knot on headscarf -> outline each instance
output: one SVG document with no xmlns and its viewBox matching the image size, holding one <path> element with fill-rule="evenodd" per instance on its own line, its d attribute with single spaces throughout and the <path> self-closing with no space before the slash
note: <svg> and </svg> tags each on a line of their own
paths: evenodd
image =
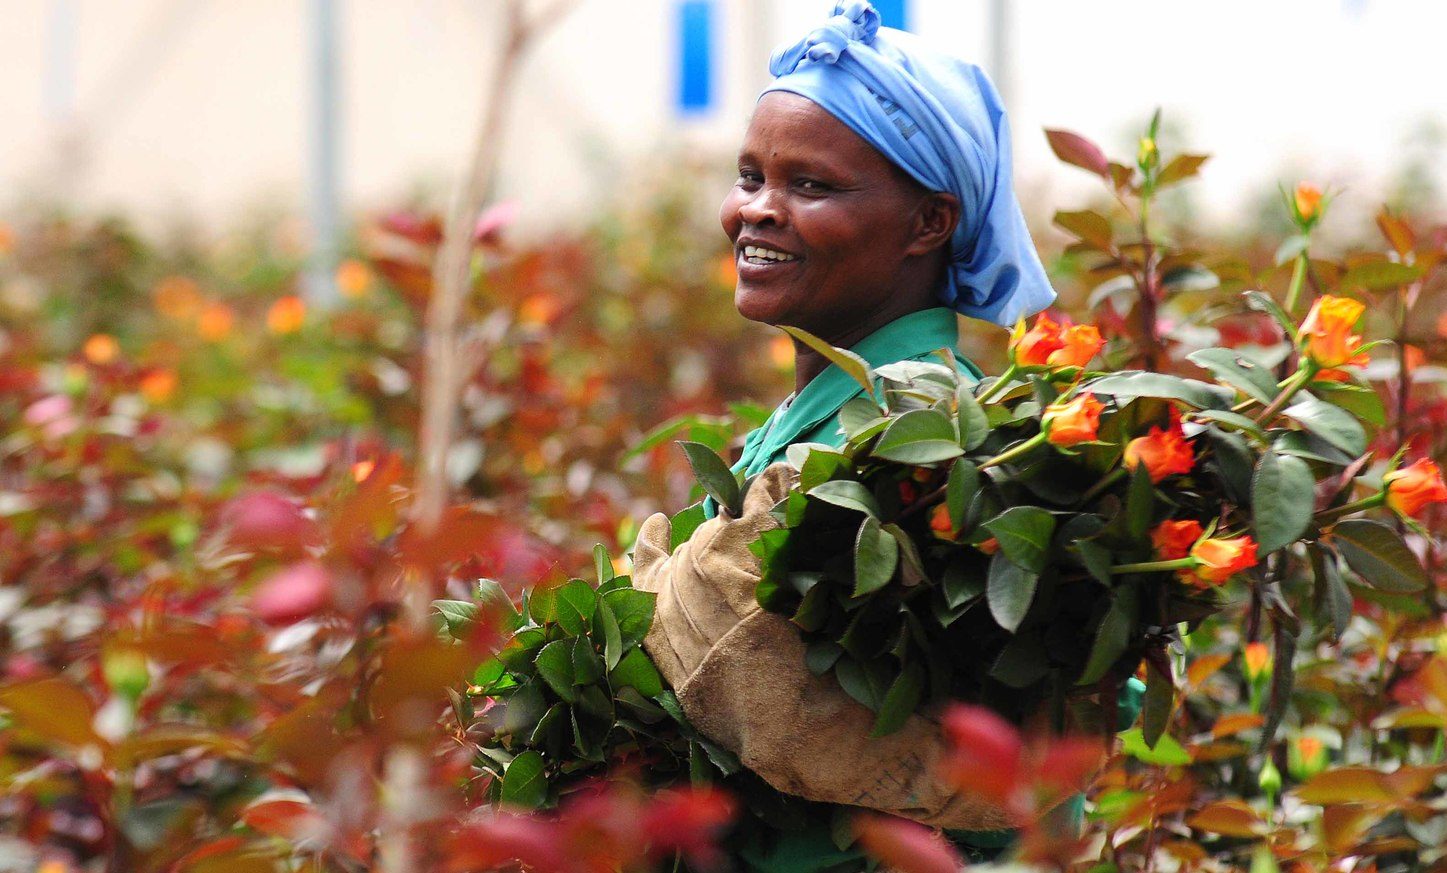
<svg viewBox="0 0 1447 873">
<path fill-rule="evenodd" d="M 980 68 L 931 47 L 907 32 L 880 26 L 879 14 L 867 0 L 837 0 L 833 17 L 801 40 L 783 45 L 772 57 L 769 70 L 777 77 L 764 91 L 787 91 L 813 100 L 927 189 L 951 194 L 961 202 L 961 218 L 951 239 L 950 260 L 939 296 L 943 303 L 963 314 L 1007 326 L 1048 306 L 1055 298 L 1029 234 L 1013 188 L 1010 131 L 1005 111 L 995 87 Z"/>
<path fill-rule="evenodd" d="M 773 55 L 770 62 L 770 73 L 776 77 L 793 72 L 805 58 L 813 62 L 835 63 L 850 42 L 869 44 L 873 42 L 881 24 L 880 15 L 867 0 L 841 0 L 836 5 L 835 14 L 822 26 L 814 30 L 797 43 L 780 47 Z"/>
</svg>

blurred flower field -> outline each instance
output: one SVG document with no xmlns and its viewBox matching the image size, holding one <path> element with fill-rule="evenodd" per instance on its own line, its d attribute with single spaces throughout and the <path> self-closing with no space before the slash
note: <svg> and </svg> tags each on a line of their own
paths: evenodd
<svg viewBox="0 0 1447 873">
<path fill-rule="evenodd" d="M 481 819 L 473 813 L 487 790 L 473 762 L 480 719 L 459 693 L 497 638 L 484 621 L 453 643 L 434 634 L 425 606 L 433 598 L 471 599 L 476 578 L 497 578 L 507 593 L 591 572 L 601 542 L 621 573 L 639 520 L 694 500 L 692 478 L 673 438 L 725 447 L 789 390 L 792 345 L 732 311 L 732 259 L 713 220 L 676 193 L 567 237 L 514 242 L 503 205 L 480 224 L 464 336 L 475 370 L 460 393 L 459 430 L 446 464 L 452 498 L 435 531 L 408 524 L 422 376 L 422 326 L 442 224 L 426 211 L 400 211 L 367 219 L 336 274 L 333 306 L 303 298 L 304 251 L 281 224 L 210 240 L 147 238 L 122 220 L 32 213 L 0 227 L 0 816 L 0 869 L 223 870 L 491 869 L 516 856 L 555 870 L 652 869 L 681 853 L 700 864 L 729 803 L 703 788 L 646 798 L 619 786 L 554 819 Z M 1164 736 L 1151 748 L 1136 727 L 1093 786 L 1080 869 L 1424 870 L 1447 862 L 1447 642 L 1443 504 L 1422 501 L 1392 525 L 1425 566 L 1425 591 L 1370 584 L 1346 566 L 1328 587 L 1303 557 L 1226 590 L 1230 604 L 1171 653 L 1182 703 L 1164 712 Z M 1382 212 L 1374 227 L 1313 244 L 1317 225 L 1331 222 L 1332 193 L 1295 187 L 1280 205 L 1290 229 L 1215 240 L 1148 209 L 1157 190 L 1190 180 L 1204 159 L 1143 148 L 1133 163 L 1108 162 L 1086 140 L 1054 138 L 1057 154 L 1103 179 L 1099 208 L 1057 214 L 1070 246 L 1047 251 L 1065 315 L 1100 327 L 1106 363 L 1210 378 L 1184 356 L 1208 344 L 1240 347 L 1278 363 L 1293 351 L 1264 299 L 1299 319 L 1323 293 L 1364 301 L 1362 336 L 1393 341 L 1344 366 L 1333 402 L 1374 423 L 1364 470 L 1392 458 L 1447 460 L 1447 229 L 1427 217 Z M 867 844 L 899 868 L 938 861 L 901 834 L 873 827 Z M 990 374 L 1004 370 L 1006 335 L 971 326 L 963 349 Z"/>
</svg>

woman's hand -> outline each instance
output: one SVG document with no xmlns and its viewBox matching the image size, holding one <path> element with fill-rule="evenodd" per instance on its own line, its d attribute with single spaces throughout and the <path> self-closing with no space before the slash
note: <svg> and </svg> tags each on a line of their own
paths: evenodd
<svg viewBox="0 0 1447 873">
<path fill-rule="evenodd" d="M 763 531 L 778 526 L 770 511 L 784 497 L 796 474 L 787 464 L 768 467 L 751 486 L 738 519 L 722 515 L 703 524 L 671 555 L 668 517 L 655 514 L 642 527 L 635 552 L 634 586 L 658 594 L 655 622 L 644 644 L 697 730 L 740 756 L 742 763 L 778 790 L 812 800 L 869 807 L 948 829 L 993 830 L 1010 826 L 1003 809 L 961 795 L 938 780 L 939 764 L 947 749 L 937 722 L 913 715 L 899 731 L 881 738 L 869 737 L 875 715 L 847 695 L 832 678 L 814 676 L 805 665 L 805 643 L 786 618 L 761 610 L 754 597 L 760 564 L 748 547 Z"/>
</svg>

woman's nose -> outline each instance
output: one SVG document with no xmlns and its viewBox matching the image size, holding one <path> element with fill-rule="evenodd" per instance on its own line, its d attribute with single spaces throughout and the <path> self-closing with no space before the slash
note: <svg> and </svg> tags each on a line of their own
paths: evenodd
<svg viewBox="0 0 1447 873">
<path fill-rule="evenodd" d="M 786 223 L 786 214 L 781 202 L 781 192 L 773 186 L 764 186 L 742 203 L 739 209 L 739 216 L 746 225 L 759 226 L 767 224 L 782 225 Z"/>
</svg>

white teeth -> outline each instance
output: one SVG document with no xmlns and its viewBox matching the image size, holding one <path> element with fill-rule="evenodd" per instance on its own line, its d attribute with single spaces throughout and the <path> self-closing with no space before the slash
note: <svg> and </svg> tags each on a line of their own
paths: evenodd
<svg viewBox="0 0 1447 873">
<path fill-rule="evenodd" d="M 748 260 L 762 262 L 785 262 L 795 260 L 795 256 L 777 251 L 755 246 L 746 245 L 743 250 L 744 257 Z"/>
</svg>

